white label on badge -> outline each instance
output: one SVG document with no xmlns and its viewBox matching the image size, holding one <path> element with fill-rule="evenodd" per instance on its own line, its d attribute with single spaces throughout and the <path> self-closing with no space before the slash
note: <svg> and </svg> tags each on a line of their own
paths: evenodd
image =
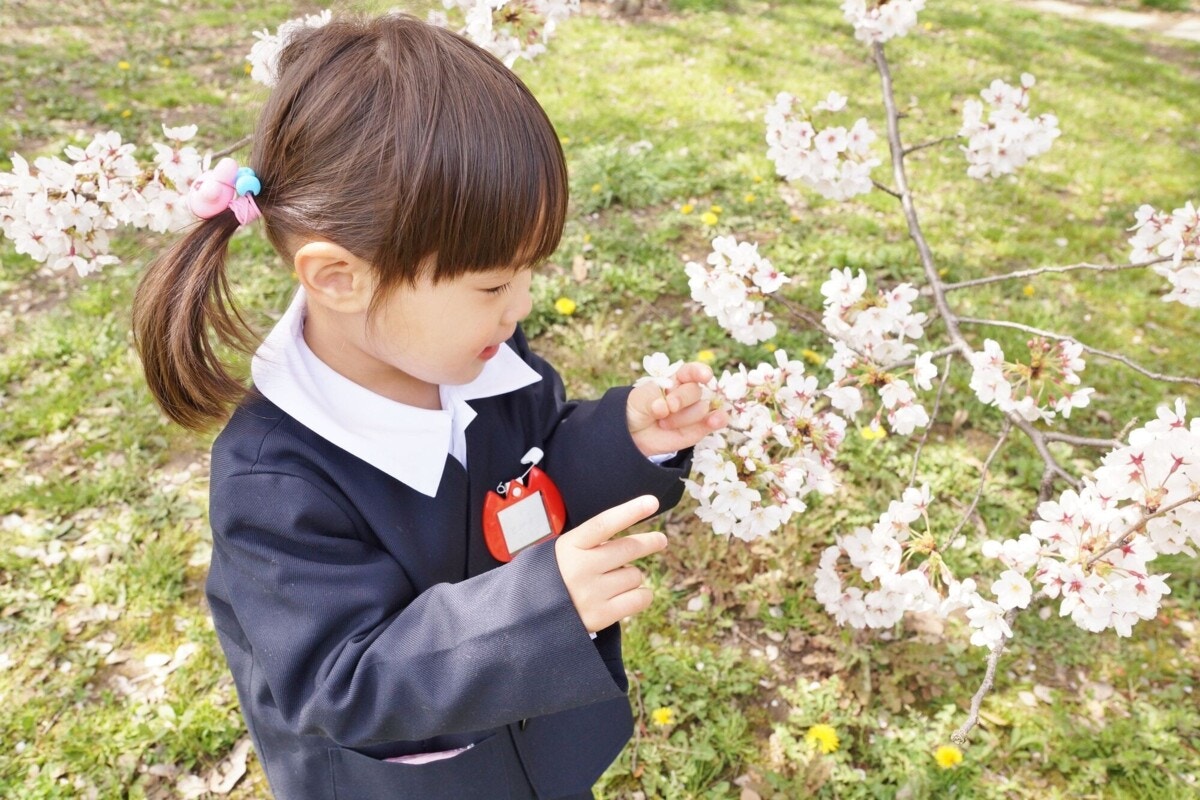
<svg viewBox="0 0 1200 800">
<path fill-rule="evenodd" d="M 518 502 L 499 511 L 497 515 L 509 553 L 515 555 L 517 551 L 538 541 L 552 533 L 552 528 L 542 500 L 540 491 L 528 495 Z"/>
</svg>

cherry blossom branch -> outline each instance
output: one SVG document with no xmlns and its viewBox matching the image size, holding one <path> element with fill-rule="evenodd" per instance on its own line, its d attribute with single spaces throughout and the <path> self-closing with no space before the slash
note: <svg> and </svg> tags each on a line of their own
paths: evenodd
<svg viewBox="0 0 1200 800">
<path fill-rule="evenodd" d="M 982 702 L 993 687 L 998 663 L 1006 647 L 1008 639 L 1004 638 L 989 653 L 985 675 L 982 683 L 972 698 L 968 716 L 961 727 L 952 733 L 950 738 L 955 744 L 962 745 L 967 744 L 967 737 L 970 732 L 978 723 Z M 1019 609 L 1014 608 L 1007 612 L 1004 618 L 1011 630 Z"/>
<path fill-rule="evenodd" d="M 959 317 L 958 322 L 978 325 L 1016 329 L 1030 334 L 1060 341 L 1073 341 L 1080 345 L 1084 352 L 1119 362 L 1151 379 L 1171 383 L 1183 383 L 1200 386 L 1200 378 L 1181 376 L 1173 376 L 1154 372 L 1134 362 L 1124 355 L 1098 349 L 1079 342 L 1072 337 L 1009 321 Z"/>
<path fill-rule="evenodd" d="M 967 510 L 941 549 L 944 551 L 950 547 L 973 515 L 980 501 L 985 488 L 991 464 L 1003 446 L 1012 428 L 1011 421 L 1007 419 L 995 444 L 982 465 L 979 486 Z"/>
<path fill-rule="evenodd" d="M 911 473 L 907 484 L 910 489 L 915 483 L 921 453 L 926 442 L 932 425 L 932 421 L 936 420 L 945 386 L 947 382 L 953 357 L 957 349 L 947 354 L 942 371 L 942 375 L 930 415 L 930 424 L 925 426 L 920 440 L 914 453 Z"/>
<path fill-rule="evenodd" d="M 895 100 L 891 72 L 881 43 L 875 41 L 872 46 L 873 57 L 880 76 L 883 99 L 887 115 L 888 139 L 894 177 L 910 235 L 916 245 L 937 312 L 941 318 L 951 342 L 968 361 L 974 351 L 959 330 L 959 318 L 950 307 L 929 246 L 924 236 L 908 185 L 904 163 L 904 149 L 899 130 L 899 114 Z M 1011 423 L 1028 436 L 1048 469 L 1074 487 L 1079 485 L 1078 480 L 1064 469 L 1049 450 L 1044 436 L 1028 422 L 1011 411 L 1007 416 Z"/>
<path fill-rule="evenodd" d="M 1148 521 L 1169 513 L 1189 503 L 1200 500 L 1200 489 L 1187 497 L 1167 506 L 1161 508 L 1150 514 L 1143 514 L 1138 521 L 1132 524 L 1103 550 L 1091 557 L 1084 568 L 1090 570 L 1099 559 L 1111 552 L 1127 545 L 1134 535 L 1142 530 Z"/>
<path fill-rule="evenodd" d="M 954 283 L 944 284 L 942 288 L 945 293 L 989 284 L 1002 281 L 1020 279 L 1048 273 L 1061 273 L 1080 270 L 1087 270 L 1099 272 L 1111 272 L 1142 268 L 1171 260 L 1169 256 L 1144 262 L 1116 265 L 1099 265 L 1085 262 L 1070 265 L 1042 267 L 1018 270 L 998 275 L 987 276 Z"/>
</svg>

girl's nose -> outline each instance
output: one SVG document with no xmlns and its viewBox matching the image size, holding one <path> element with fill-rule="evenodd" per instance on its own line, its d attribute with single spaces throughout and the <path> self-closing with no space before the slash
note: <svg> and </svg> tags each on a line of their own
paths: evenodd
<svg viewBox="0 0 1200 800">
<path fill-rule="evenodd" d="M 506 310 L 504 321 L 508 324 L 516 324 L 528 316 L 532 309 L 532 297 L 531 293 L 527 287 L 513 291 L 512 301 Z"/>
</svg>

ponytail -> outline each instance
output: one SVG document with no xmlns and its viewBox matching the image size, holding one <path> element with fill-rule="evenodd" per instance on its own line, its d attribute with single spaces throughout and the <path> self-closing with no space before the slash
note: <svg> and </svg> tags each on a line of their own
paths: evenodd
<svg viewBox="0 0 1200 800">
<path fill-rule="evenodd" d="M 253 345 L 254 336 L 233 303 L 225 265 L 228 242 L 240 225 L 233 212 L 226 211 L 196 225 L 177 243 L 148 267 L 135 292 L 132 315 L 135 344 L 143 365 L 147 383 L 157 404 L 171 420 L 191 430 L 202 430 L 226 418 L 230 407 L 242 398 L 247 388 L 219 360 L 215 345 L 225 345 L 247 353 Z M 215 334 L 216 343 L 210 338 L 209 329 Z"/>
</svg>

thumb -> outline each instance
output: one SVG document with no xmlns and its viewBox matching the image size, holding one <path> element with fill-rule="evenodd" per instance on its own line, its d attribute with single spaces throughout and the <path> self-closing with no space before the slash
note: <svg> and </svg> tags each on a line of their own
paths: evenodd
<svg viewBox="0 0 1200 800">
<path fill-rule="evenodd" d="M 632 499 L 598 514 L 559 537 L 569 544 L 580 549 L 590 549 L 598 546 L 638 522 L 648 517 L 658 509 L 658 500 L 654 496 L 646 495 Z"/>
</svg>

